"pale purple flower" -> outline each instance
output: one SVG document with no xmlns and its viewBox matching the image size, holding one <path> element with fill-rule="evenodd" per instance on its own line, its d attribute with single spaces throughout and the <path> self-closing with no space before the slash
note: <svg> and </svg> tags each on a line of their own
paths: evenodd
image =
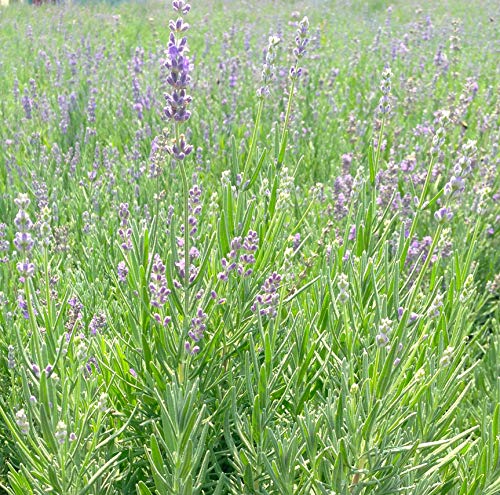
<svg viewBox="0 0 500 495">
<path fill-rule="evenodd" d="M 382 95 L 379 101 L 379 108 L 378 106 L 379 111 L 383 116 L 389 113 L 391 109 L 390 101 L 391 87 L 391 79 L 393 75 L 390 68 L 386 68 L 382 74 L 382 78 L 380 88 Z"/>
<path fill-rule="evenodd" d="M 260 315 L 272 318 L 276 317 L 277 313 L 277 309 L 279 302 L 279 290 L 282 278 L 278 273 L 274 272 L 265 281 L 262 286 L 261 291 L 256 297 L 251 309 L 254 313 L 258 311 Z"/>
<path fill-rule="evenodd" d="M 8 367 L 9 369 L 13 369 L 16 367 L 15 354 L 15 350 L 14 346 L 10 345 L 8 347 Z"/>
<path fill-rule="evenodd" d="M 56 429 L 54 433 L 54 436 L 59 444 L 63 444 L 65 442 L 67 435 L 67 428 L 66 424 L 62 421 L 59 421 L 57 424 Z"/>
<path fill-rule="evenodd" d="M 118 278 L 119 282 L 124 283 L 126 282 L 128 273 L 128 269 L 125 262 L 121 261 L 122 262 L 119 262 L 117 266 L 117 270 Z"/>
<path fill-rule="evenodd" d="M 172 89 L 164 94 L 166 105 L 163 111 L 165 118 L 175 123 L 181 123 L 189 120 L 191 112 L 187 109 L 193 98 L 186 92 L 191 84 L 191 77 L 190 73 L 193 67 L 187 54 L 189 50 L 186 37 L 181 35 L 189 29 L 189 24 L 185 23 L 183 18 L 179 17 L 175 20 L 169 20 L 170 35 L 165 58 L 163 62 L 163 70 L 167 73 L 166 82 Z M 171 143 L 165 146 L 166 152 L 176 160 L 182 160 L 193 151 L 193 146 L 187 144 L 185 136 L 181 135 L 179 139 L 175 138 Z M 173 10 L 183 15 L 189 14 L 190 5 L 181 0 L 177 0 L 172 3 Z"/>
<path fill-rule="evenodd" d="M 95 335 L 98 333 L 97 332 L 101 331 L 107 326 L 106 317 L 104 313 L 98 313 L 100 314 L 95 314 L 89 324 L 89 328 L 91 335 Z"/>
<path fill-rule="evenodd" d="M 34 240 L 30 233 L 26 232 L 16 232 L 14 239 L 14 245 L 19 251 L 23 253 L 27 253 L 31 251 L 34 245 Z"/>
<path fill-rule="evenodd" d="M 297 32 L 295 39 L 295 46 L 293 50 L 293 54 L 295 58 L 297 63 L 304 56 L 306 52 L 306 48 L 309 43 L 308 33 L 309 27 L 309 22 L 307 16 L 299 22 Z M 295 66 L 291 68 L 290 76 L 293 78 L 299 77 L 301 74 L 301 68 Z"/>
<path fill-rule="evenodd" d="M 16 419 L 16 423 L 20 430 L 23 435 L 28 435 L 29 431 L 29 422 L 26 413 L 24 409 L 20 409 L 15 415 Z"/>
<path fill-rule="evenodd" d="M 451 220 L 453 218 L 453 214 L 451 210 L 450 209 L 446 207 L 442 207 L 435 212 L 434 216 L 436 220 L 440 223 L 444 223 Z"/>
<path fill-rule="evenodd" d="M 165 305 L 167 298 L 171 291 L 168 289 L 166 275 L 165 277 L 166 268 L 158 254 L 155 254 L 152 267 L 149 287 L 151 295 L 151 305 L 155 307 L 160 308 Z"/>
<path fill-rule="evenodd" d="M 35 269 L 35 265 L 27 260 L 28 259 L 25 260 L 17 263 L 16 267 L 23 281 L 27 278 L 31 278 L 34 274 Z"/>
<path fill-rule="evenodd" d="M 276 36 L 270 36 L 268 41 L 268 45 L 265 54 L 265 58 L 262 70 L 261 76 L 263 85 L 257 90 L 257 96 L 260 98 L 264 98 L 270 95 L 269 82 L 273 79 L 274 75 L 275 66 L 274 65 L 277 53 L 277 47 L 280 42 L 280 38 Z"/>
<path fill-rule="evenodd" d="M 383 333 L 376 334 L 375 341 L 378 347 L 384 347 L 388 344 L 389 340 L 388 336 L 387 335 Z"/>
<path fill-rule="evenodd" d="M 240 276 L 247 277 L 254 273 L 251 267 L 256 261 L 255 256 L 259 243 L 259 238 L 257 232 L 250 230 L 244 240 L 241 236 L 237 236 L 231 240 L 229 253 L 224 257 L 221 260 L 223 271 L 218 274 L 219 281 L 227 281 L 229 278 L 229 272 L 236 271 Z"/>
<path fill-rule="evenodd" d="M 129 207 L 128 203 L 120 203 L 118 214 L 120 219 L 120 227 L 118 230 L 118 234 L 122 240 L 121 248 L 129 252 L 132 248 L 132 231 L 129 225 L 129 215 L 130 217 Z"/>
</svg>

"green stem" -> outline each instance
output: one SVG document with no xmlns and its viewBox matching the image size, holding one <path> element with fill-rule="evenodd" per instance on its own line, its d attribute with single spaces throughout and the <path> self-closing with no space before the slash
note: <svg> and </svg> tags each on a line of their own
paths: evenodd
<svg viewBox="0 0 500 495">
<path fill-rule="evenodd" d="M 378 172 L 378 166 L 380 158 L 381 146 L 383 135 L 385 124 L 385 117 L 382 117 L 381 126 L 378 139 L 376 153 L 374 161 L 374 173 L 373 182 L 375 181 L 377 170 Z"/>
<path fill-rule="evenodd" d="M 188 319 L 190 301 L 189 300 L 189 234 L 189 191 L 186 171 L 184 161 L 180 160 L 179 165 L 183 187 L 184 203 L 184 276 L 184 301 L 183 336 L 187 336 L 189 329 L 189 317 Z M 180 136 L 179 125 L 176 121 L 175 126 L 175 133 L 177 146 L 180 146 Z M 179 365 L 179 379 L 182 383 L 184 376 L 182 362 Z M 182 339 L 181 337 L 179 347 L 179 356 L 182 352 Z"/>
<path fill-rule="evenodd" d="M 30 325 L 32 333 L 32 337 L 35 348 L 37 362 L 41 367 L 41 360 L 42 358 L 41 353 L 41 349 L 39 339 L 40 338 L 38 326 L 37 324 L 31 299 L 31 293 L 30 288 L 29 281 L 27 278 L 24 283 L 25 287 L 25 291 L 26 301 L 28 308 L 28 313 Z"/>
<path fill-rule="evenodd" d="M 295 79 L 293 78 L 291 83 L 285 118 L 282 134 L 280 142 L 280 156 L 285 156 L 282 149 L 284 145 L 285 135 L 287 130 L 291 112 L 291 106 L 294 92 L 295 84 Z M 278 169 L 281 167 L 282 163 L 279 161 L 277 165 Z"/>
<path fill-rule="evenodd" d="M 44 266 L 45 282 L 45 292 L 47 311 L 50 328 L 46 329 L 49 331 L 54 330 L 52 329 L 53 323 L 53 316 L 51 299 L 50 292 L 49 266 L 48 255 L 48 250 L 46 246 L 43 249 Z"/>
<path fill-rule="evenodd" d="M 282 137 L 281 141 L 283 141 L 284 135 L 288 125 L 291 112 L 291 105 L 294 92 L 295 84 L 295 79 L 292 79 L 288 101 L 287 108 L 283 130 Z"/>
<path fill-rule="evenodd" d="M 257 139 L 257 133 L 260 127 L 260 122 L 262 114 L 264 103 L 264 98 L 261 98 L 259 104 L 257 112 L 257 116 L 255 122 L 251 140 L 250 148 L 243 170 L 243 177 L 245 181 L 246 179 L 247 173 L 249 169 L 252 157 L 255 151 Z"/>
<path fill-rule="evenodd" d="M 418 289 L 426 272 L 433 254 L 438 242 L 444 226 L 440 224 L 434 236 L 433 240 L 426 258 L 422 267 L 420 271 L 417 279 L 412 290 L 409 302 L 407 305 L 408 308 L 412 308 L 417 294 Z"/>
<path fill-rule="evenodd" d="M 402 270 L 404 266 L 406 259 L 406 255 L 410 244 L 415 232 L 425 199 L 427 195 L 430 183 L 430 178 L 432 173 L 432 169 L 434 164 L 434 155 L 432 155 L 429 164 L 423 189 L 420 196 L 419 201 L 415 215 L 412 221 L 409 234 L 406 240 L 400 263 L 400 270 Z"/>
</svg>

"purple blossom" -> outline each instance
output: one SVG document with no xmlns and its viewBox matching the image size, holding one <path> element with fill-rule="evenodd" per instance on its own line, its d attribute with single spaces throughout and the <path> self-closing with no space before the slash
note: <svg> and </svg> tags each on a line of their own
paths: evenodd
<svg viewBox="0 0 500 495">
<path fill-rule="evenodd" d="M 181 280 L 185 280 L 185 261 L 182 257 L 179 261 L 175 262 L 175 265 L 178 270 L 179 276 Z M 198 273 L 198 268 L 194 264 L 190 263 L 189 270 L 189 281 L 190 283 L 194 281 Z M 174 280 L 174 286 L 175 284 L 177 289 L 183 286 L 178 281 Z"/>
<path fill-rule="evenodd" d="M 171 316 L 167 316 L 163 318 L 162 317 L 159 313 L 154 313 L 153 316 L 154 319 L 158 324 L 164 326 L 162 327 L 166 327 L 170 324 L 171 320 Z"/>
<path fill-rule="evenodd" d="M 172 89 L 164 94 L 166 105 L 163 111 L 165 118 L 176 124 L 186 122 L 191 116 L 188 106 L 192 102 L 192 98 L 187 92 L 191 82 L 191 76 L 192 64 L 187 54 L 189 50 L 186 37 L 180 35 L 189 29 L 189 24 L 185 23 L 182 17 L 169 21 L 170 35 L 165 58 L 163 62 L 163 70 L 167 73 L 166 82 Z M 193 151 L 193 146 L 186 143 L 185 135 L 173 139 L 170 144 L 165 147 L 167 153 L 176 160 L 182 160 Z M 177 0 L 172 3 L 173 10 L 183 15 L 189 14 L 190 5 L 181 0 Z"/>
<path fill-rule="evenodd" d="M 125 262 L 123 261 L 122 261 L 118 263 L 117 268 L 117 273 L 119 282 L 124 283 L 126 282 L 128 274 L 128 269 Z"/>
<path fill-rule="evenodd" d="M 31 251 L 34 245 L 34 241 L 30 233 L 26 232 L 16 232 L 14 239 L 14 245 L 19 251 L 23 253 L 27 253 Z"/>
<path fill-rule="evenodd" d="M 95 335 L 100 331 L 101 331 L 107 326 L 106 317 L 104 313 L 98 313 L 100 314 L 95 314 L 89 324 L 89 328 L 91 335 Z"/>
<path fill-rule="evenodd" d="M 383 333 L 376 334 L 375 341 L 378 347 L 384 347 L 389 343 L 389 339 L 387 335 Z"/>
<path fill-rule="evenodd" d="M 264 283 L 259 294 L 256 297 L 251 309 L 254 313 L 258 311 L 260 315 L 274 318 L 277 314 L 277 309 L 279 302 L 279 290 L 282 278 L 278 273 L 274 272 Z"/>
<path fill-rule="evenodd" d="M 274 64 L 276 58 L 277 52 L 277 47 L 280 42 L 280 38 L 276 36 L 270 36 L 268 41 L 268 45 L 265 53 L 265 57 L 262 70 L 261 77 L 263 85 L 257 90 L 257 96 L 260 98 L 264 98 L 270 95 L 269 87 L 269 82 L 273 79 L 275 67 Z"/>
<path fill-rule="evenodd" d="M 4 223 L 0 223 L 0 253 L 5 252 L 9 250 L 9 243 L 6 239 L 5 241 L 6 233 L 6 226 Z M 7 260 L 3 258 L 0 262 L 5 261 Z"/>
<path fill-rule="evenodd" d="M 244 240 L 239 236 L 233 238 L 230 244 L 230 250 L 226 257 L 222 258 L 221 263 L 224 270 L 218 274 L 219 281 L 227 281 L 229 278 L 229 272 L 236 271 L 240 276 L 247 277 L 254 273 L 251 267 L 255 262 L 255 254 L 258 248 L 259 240 L 258 233 L 250 229 Z"/>
<path fill-rule="evenodd" d="M 27 278 L 31 278 L 34 274 L 35 269 L 35 265 L 27 260 L 25 260 L 17 263 L 16 267 L 21 276 L 22 281 L 23 281 Z"/>
<path fill-rule="evenodd" d="M 436 220 L 440 223 L 444 223 L 451 220 L 453 218 L 453 214 L 451 210 L 450 209 L 446 207 L 442 207 L 435 212 L 434 216 Z"/>
<path fill-rule="evenodd" d="M 155 254 L 152 267 L 149 287 L 151 295 L 151 305 L 155 307 L 160 308 L 164 306 L 170 293 L 167 284 L 167 280 L 165 275 L 166 271 L 166 268 L 158 254 Z"/>
<path fill-rule="evenodd" d="M 185 344 L 185 350 L 189 353 L 193 355 L 199 352 L 200 348 L 197 344 L 204 337 L 204 333 L 206 329 L 206 322 L 208 315 L 204 312 L 202 308 L 198 308 L 196 315 L 191 321 L 190 328 L 188 334 L 192 342 L 186 341 Z"/>
<path fill-rule="evenodd" d="M 386 68 L 382 74 L 382 78 L 380 88 L 382 95 L 379 101 L 379 108 L 378 106 L 379 111 L 383 116 L 389 113 L 391 109 L 390 101 L 391 85 L 391 79 L 393 75 L 390 68 Z"/>
<path fill-rule="evenodd" d="M 129 252 L 132 248 L 132 231 L 129 225 L 129 215 L 130 217 L 129 207 L 128 203 L 120 203 L 118 214 L 120 219 L 120 227 L 118 230 L 118 234 L 122 240 L 121 248 Z"/>
<path fill-rule="evenodd" d="M 205 322 L 207 318 L 207 315 L 200 307 L 197 311 L 196 317 L 191 320 L 191 328 L 188 334 L 190 338 L 196 342 L 199 342 L 203 337 L 205 329 L 206 331 L 206 326 Z"/>
<path fill-rule="evenodd" d="M 173 0 L 172 4 L 172 8 L 176 11 L 179 12 L 184 15 L 188 14 L 191 8 L 190 4 L 186 2 L 183 0 Z"/>
<path fill-rule="evenodd" d="M 10 345 L 8 347 L 8 368 L 10 369 L 14 369 L 16 366 L 15 354 L 15 350 L 14 346 Z"/>
<path fill-rule="evenodd" d="M 299 78 L 302 73 L 302 69 L 296 65 L 302 57 L 306 54 L 306 48 L 309 43 L 308 33 L 309 25 L 308 17 L 304 17 L 299 23 L 295 40 L 295 46 L 293 50 L 293 54 L 296 60 L 296 64 L 290 69 L 290 77 L 293 79 Z"/>
</svg>

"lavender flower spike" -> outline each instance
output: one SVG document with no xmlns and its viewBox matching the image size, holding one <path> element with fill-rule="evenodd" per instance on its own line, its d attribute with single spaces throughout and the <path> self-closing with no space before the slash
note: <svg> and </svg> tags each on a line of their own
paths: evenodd
<svg viewBox="0 0 500 495">
<path fill-rule="evenodd" d="M 274 64 L 276 57 L 277 51 L 277 47 L 281 40 L 276 36 L 270 36 L 264 62 L 261 76 L 263 85 L 257 90 L 257 94 L 259 98 L 264 98 L 270 95 L 268 83 L 274 76 Z"/>
<path fill-rule="evenodd" d="M 189 50 L 186 37 L 180 35 L 189 29 L 189 24 L 185 23 L 183 18 L 179 17 L 176 21 L 170 20 L 169 24 L 170 32 L 166 58 L 163 65 L 167 70 L 166 82 L 171 87 L 171 91 L 164 94 L 166 104 L 164 111 L 165 118 L 175 124 L 176 131 L 178 124 L 188 121 L 192 113 L 188 109 L 188 105 L 192 102 L 192 98 L 187 92 L 191 82 L 191 76 L 192 64 L 187 54 Z M 184 135 L 180 135 L 176 132 L 176 136 L 165 149 L 175 160 L 181 161 L 193 151 L 193 146 L 187 144 Z M 173 0 L 172 4 L 173 10 L 183 15 L 189 14 L 190 5 L 183 0 Z"/>
</svg>

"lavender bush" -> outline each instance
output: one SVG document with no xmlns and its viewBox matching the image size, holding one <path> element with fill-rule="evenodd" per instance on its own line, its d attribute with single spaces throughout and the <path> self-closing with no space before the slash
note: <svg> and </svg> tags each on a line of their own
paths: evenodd
<svg viewBox="0 0 500 495">
<path fill-rule="evenodd" d="M 499 115 L 495 1 L 457 0 L 448 5 L 349 1 L 255 1 L 247 2 L 175 0 L 171 3 L 11 6 L 0 9 L 0 117 L 0 493 L 11 495 L 40 494 L 315 494 L 497 495 L 500 491 L 500 400 Z"/>
</svg>

